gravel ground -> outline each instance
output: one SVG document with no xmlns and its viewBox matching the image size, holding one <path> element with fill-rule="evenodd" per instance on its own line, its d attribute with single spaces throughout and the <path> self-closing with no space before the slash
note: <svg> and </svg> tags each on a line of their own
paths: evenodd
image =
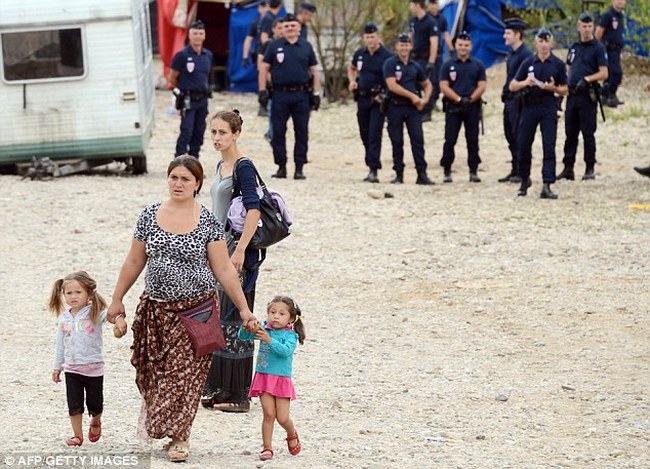
<svg viewBox="0 0 650 469">
<path fill-rule="evenodd" d="M 444 120 L 439 112 L 425 127 L 426 153 L 435 187 L 416 186 L 413 165 L 407 149 L 405 185 L 391 186 L 390 143 L 385 133 L 380 185 L 360 182 L 366 173 L 352 105 L 331 105 L 312 115 L 307 181 L 269 180 L 286 198 L 296 224 L 292 236 L 270 251 L 259 278 L 257 316 L 263 318 L 265 302 L 277 293 L 293 296 L 304 310 L 308 341 L 295 353 L 295 379 L 299 397 L 291 409 L 305 449 L 298 457 L 289 456 L 279 426 L 275 436 L 276 459 L 259 463 L 261 408 L 256 400 L 249 414 L 227 414 L 199 409 L 193 431 L 189 467 L 366 468 L 411 467 L 470 468 L 638 468 L 650 466 L 649 324 L 650 180 L 637 175 L 631 167 L 648 165 L 649 95 L 640 79 L 626 79 L 622 93 L 626 106 L 607 111 L 607 123 L 599 123 L 597 180 L 555 183 L 557 201 L 539 200 L 541 161 L 540 136 L 534 146 L 533 185 L 527 198 L 516 198 L 516 185 L 496 183 L 508 170 L 509 155 L 502 134 L 499 94 L 504 66 L 489 69 L 485 135 L 481 139 L 481 184 L 468 183 L 463 138 L 458 144 L 454 184 L 441 184 L 440 159 Z M 117 341 L 106 328 L 106 359 L 104 436 L 99 443 L 68 449 L 62 441 L 70 434 L 64 386 L 50 382 L 55 323 L 44 307 L 52 281 L 73 270 L 86 269 L 99 281 L 99 290 L 109 297 L 128 248 L 136 216 L 145 204 L 166 197 L 165 172 L 177 134 L 178 118 L 167 116 L 168 93 L 158 91 L 157 125 L 149 153 L 149 174 L 141 178 L 98 173 L 38 182 L 0 175 L 1 242 L 0 295 L 1 378 L 5 384 L 0 411 L 0 454 L 5 455 L 133 455 L 150 458 L 152 468 L 179 467 L 167 462 L 161 442 L 147 443 L 136 438 L 140 401 L 129 360 L 130 335 Z M 242 146 L 265 176 L 275 169 L 253 95 L 217 94 L 211 109 L 238 107 L 244 116 Z M 211 174 L 218 157 L 206 139 L 202 159 Z M 131 315 L 142 287 L 141 279 L 124 301 Z M 366 193 L 371 188 L 393 196 L 374 199 Z M 557 148 L 560 160 L 564 138 L 561 120 Z M 575 171 L 581 175 L 585 165 L 579 160 Z M 200 202 L 211 205 L 206 190 Z"/>
</svg>

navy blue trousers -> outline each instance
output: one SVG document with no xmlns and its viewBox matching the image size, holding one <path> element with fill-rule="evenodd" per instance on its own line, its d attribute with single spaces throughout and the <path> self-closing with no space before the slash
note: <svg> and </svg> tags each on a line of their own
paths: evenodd
<svg viewBox="0 0 650 469">
<path fill-rule="evenodd" d="M 608 58 L 608 77 L 603 86 L 603 96 L 606 97 L 614 96 L 617 92 L 618 88 L 622 82 L 623 72 L 620 59 L 620 51 L 616 50 L 607 50 Z"/>
<path fill-rule="evenodd" d="M 181 112 L 180 134 L 176 144 L 175 156 L 186 154 L 194 156 L 198 158 L 203 141 L 206 127 L 206 120 L 208 113 L 208 98 L 206 97 L 198 101 L 193 101 L 189 110 L 185 110 Z"/>
<path fill-rule="evenodd" d="M 429 80 L 432 84 L 433 88 L 433 92 L 428 102 L 422 111 L 422 113 L 429 113 L 433 110 L 439 91 L 438 82 L 439 82 L 438 78 L 440 70 L 441 64 L 437 67 L 434 67 L 432 71 L 426 72 L 426 68 L 428 63 L 428 59 L 423 60 L 418 60 L 416 61 L 422 68 L 425 72 Z M 436 87 L 438 88 L 436 93 Z M 438 65 L 438 62 L 435 63 Z"/>
<path fill-rule="evenodd" d="M 470 172 L 476 172 L 481 161 L 479 154 L 479 130 L 481 103 L 474 103 L 469 110 L 462 111 L 456 106 L 451 105 L 448 109 L 445 116 L 445 141 L 443 147 L 443 154 L 440 163 L 445 169 L 450 169 L 455 159 L 455 146 L 457 142 L 461 126 L 465 127 L 465 136 L 468 153 L 468 164 Z"/>
<path fill-rule="evenodd" d="M 307 163 L 308 143 L 308 129 L 310 113 L 310 107 L 309 92 L 295 92 L 275 91 L 273 94 L 273 107 L 271 117 L 272 127 L 273 133 L 271 143 L 273 150 L 274 160 L 275 164 L 282 166 L 286 165 L 287 161 L 286 135 L 287 129 L 287 123 L 290 117 L 293 123 L 295 140 L 294 149 L 294 160 L 296 167 L 301 167 Z"/>
<path fill-rule="evenodd" d="M 517 140 L 516 123 L 518 111 L 517 109 L 518 105 L 517 99 L 507 99 L 504 104 L 503 121 L 503 125 L 505 137 L 508 143 L 508 147 L 511 154 L 511 159 L 512 173 L 517 175 L 517 160 L 518 156 L 517 147 Z"/>
<path fill-rule="evenodd" d="M 380 157 L 382 137 L 385 117 L 381 112 L 378 103 L 374 102 L 372 97 L 367 97 L 359 97 L 357 104 L 357 118 L 361 140 L 362 140 L 365 150 L 365 163 L 368 168 L 373 169 L 382 169 Z"/>
<path fill-rule="evenodd" d="M 597 128 L 597 103 L 593 103 L 590 99 L 588 95 L 574 95 L 568 97 L 565 114 L 565 134 L 564 155 L 563 162 L 566 167 L 572 168 L 575 164 L 579 134 L 582 133 L 584 150 L 584 160 L 587 167 L 593 167 L 596 162 L 596 147 L 595 132 Z"/>
<path fill-rule="evenodd" d="M 402 172 L 404 169 L 404 144 L 403 127 L 405 123 L 409 135 L 413 157 L 416 169 L 419 172 L 425 171 L 427 167 L 425 157 L 423 132 L 420 114 L 414 106 L 397 106 L 390 104 L 387 113 L 387 129 L 392 144 L 393 168 L 396 172 Z"/>
<path fill-rule="evenodd" d="M 556 157 L 555 148 L 557 136 L 557 101 L 553 99 L 542 103 L 524 106 L 520 119 L 517 144 L 519 153 L 518 160 L 518 167 L 519 175 L 524 179 L 530 178 L 532 156 L 532 147 L 535 137 L 537 126 L 541 127 L 543 152 L 542 177 L 544 183 L 555 183 Z"/>
</svg>

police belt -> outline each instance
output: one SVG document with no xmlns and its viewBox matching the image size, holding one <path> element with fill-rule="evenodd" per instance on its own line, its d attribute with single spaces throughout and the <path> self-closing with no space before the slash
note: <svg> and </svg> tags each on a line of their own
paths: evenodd
<svg viewBox="0 0 650 469">
<path fill-rule="evenodd" d="M 524 99 L 524 106 L 528 106 L 546 103 L 549 102 L 554 102 L 556 99 L 554 95 L 550 96 L 533 97 L 527 96 Z"/>
<path fill-rule="evenodd" d="M 621 51 L 624 46 L 623 44 L 607 43 L 606 46 L 607 51 Z"/>
<path fill-rule="evenodd" d="M 585 89 L 569 88 L 569 95 L 572 96 L 588 96 L 589 92 L 589 88 Z"/>
<path fill-rule="evenodd" d="M 372 96 L 372 92 L 369 90 L 365 90 L 357 89 L 356 92 L 357 96 L 360 97 L 368 97 Z"/>
<path fill-rule="evenodd" d="M 412 52 L 411 56 L 412 56 L 413 59 L 418 60 L 428 60 L 430 54 L 427 52 Z"/>
<path fill-rule="evenodd" d="M 189 95 L 192 102 L 193 101 L 200 101 L 207 97 L 209 93 L 207 91 L 205 92 L 189 90 L 186 90 L 184 93 L 185 96 Z"/>
<path fill-rule="evenodd" d="M 311 88 L 309 84 L 293 85 L 275 85 L 274 83 L 273 89 L 274 91 L 287 92 L 303 92 L 307 91 Z"/>
<path fill-rule="evenodd" d="M 393 106 L 400 107 L 411 107 L 414 105 L 413 104 L 409 99 L 400 97 L 390 97 L 389 103 Z"/>
</svg>

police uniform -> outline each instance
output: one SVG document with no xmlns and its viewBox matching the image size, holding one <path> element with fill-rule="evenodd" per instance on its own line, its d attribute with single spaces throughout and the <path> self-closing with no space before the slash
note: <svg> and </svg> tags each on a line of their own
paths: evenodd
<svg viewBox="0 0 650 469">
<path fill-rule="evenodd" d="M 374 98 L 385 89 L 383 74 L 383 66 L 387 59 L 393 57 L 392 53 L 380 43 L 378 49 L 371 54 L 367 47 L 357 48 L 352 57 L 351 64 L 357 72 L 357 88 L 355 92 L 355 99 L 357 103 L 357 118 L 360 135 L 365 151 L 365 163 L 371 172 L 366 180 L 372 177 L 371 182 L 378 182 L 377 171 L 382 167 L 380 158 L 382 137 L 385 117 L 381 111 L 379 102 Z M 377 31 L 377 27 L 373 24 L 367 24 L 364 29 L 364 33 L 369 34 Z"/>
<path fill-rule="evenodd" d="M 273 89 L 273 110 L 271 116 L 271 120 L 273 132 L 271 143 L 273 149 L 274 161 L 280 168 L 277 177 L 286 177 L 287 150 L 286 145 L 286 135 L 288 118 L 292 118 L 295 135 L 294 155 L 295 171 L 294 179 L 305 179 L 301 169 L 308 161 L 308 128 L 311 104 L 310 99 L 312 84 L 312 77 L 309 68 L 318 64 L 313 48 L 310 43 L 300 38 L 293 45 L 286 38 L 279 38 L 268 45 L 264 55 L 264 62 L 270 65 L 270 70 Z M 284 167 L 284 176 L 281 174 Z"/>
<path fill-rule="evenodd" d="M 624 104 L 616 96 L 618 88 L 622 81 L 623 73 L 620 58 L 620 53 L 624 45 L 625 19 L 623 11 L 618 12 L 612 6 L 600 17 L 599 26 L 605 29 L 601 41 L 606 47 L 608 59 L 608 77 L 603 88 L 603 94 L 607 104 L 614 107 L 619 104 Z"/>
<path fill-rule="evenodd" d="M 308 11 L 309 12 L 313 14 L 315 14 L 317 10 L 317 9 L 313 4 L 305 2 L 304 2 L 300 4 L 300 10 Z M 308 25 L 304 23 L 301 23 L 300 37 L 305 40 L 308 40 Z"/>
<path fill-rule="evenodd" d="M 434 68 L 430 76 L 433 86 L 433 91 L 430 103 L 431 110 L 433 109 L 440 93 L 439 81 L 441 68 L 443 63 L 443 55 L 444 33 L 448 32 L 448 26 L 446 18 L 439 13 L 435 16 L 430 13 L 428 13 L 436 22 L 438 33 L 438 48 Z"/>
<path fill-rule="evenodd" d="M 451 168 L 455 158 L 455 147 L 461 127 L 464 126 L 468 155 L 468 164 L 471 181 L 480 182 L 476 173 L 481 162 L 479 154 L 479 129 L 482 100 L 462 106 L 458 103 L 453 103 L 444 97 L 446 110 L 445 119 L 445 139 L 440 165 L 444 168 L 445 182 L 451 182 Z M 486 74 L 484 64 L 477 58 L 470 56 L 467 60 L 463 61 L 456 57 L 452 57 L 443 64 L 440 76 L 440 81 L 448 81 L 451 89 L 461 97 L 469 98 L 477 87 L 479 81 L 486 81 Z"/>
<path fill-rule="evenodd" d="M 511 171 L 509 175 L 503 178 L 499 179 L 499 182 L 518 182 L 519 176 L 517 176 L 517 134 L 516 129 L 519 116 L 518 102 L 516 94 L 509 91 L 509 85 L 522 63 L 534 55 L 532 51 L 522 42 L 516 50 L 510 50 L 506 58 L 506 78 L 502 93 L 501 99 L 504 104 L 503 121 L 504 134 L 511 154 Z M 522 31 L 528 27 L 526 23 L 519 19 L 505 20 L 506 29 L 510 29 Z"/>
<path fill-rule="evenodd" d="M 264 52 L 263 50 L 264 46 L 261 40 L 261 33 L 267 33 L 269 40 L 267 43 L 273 38 L 273 23 L 278 16 L 269 10 L 262 17 L 259 23 L 258 30 L 258 48 L 257 53 L 263 56 Z"/>
<path fill-rule="evenodd" d="M 418 175 L 417 184 L 433 184 L 426 175 L 427 164 L 425 159 L 424 140 L 421 117 L 419 112 L 409 99 L 395 94 L 389 91 L 387 97 L 388 101 L 386 113 L 388 123 L 387 128 L 392 146 L 393 166 L 396 176 L 392 183 L 403 183 L 404 159 L 404 149 L 403 126 L 405 123 L 410 139 L 412 153 Z M 400 86 L 413 93 L 420 95 L 420 83 L 428 79 L 425 72 L 412 58 L 405 64 L 396 54 L 386 60 L 383 66 L 383 79 L 394 78 Z M 405 35 L 400 35 L 400 42 L 407 42 L 411 40 Z"/>
<path fill-rule="evenodd" d="M 420 20 L 415 16 L 411 18 L 410 25 L 413 37 L 413 50 L 411 55 L 418 65 L 420 65 L 425 72 L 427 77 L 433 85 L 437 81 L 435 73 L 435 63 L 429 66 L 430 46 L 430 37 L 439 37 L 439 31 L 437 22 L 431 15 L 427 13 Z M 421 113 L 430 115 L 435 101 L 431 98 Z"/>
<path fill-rule="evenodd" d="M 543 155 L 542 172 L 543 183 L 550 184 L 555 182 L 556 158 L 555 148 L 557 135 L 558 107 L 554 93 L 535 86 L 525 88 L 519 125 L 517 145 L 519 153 L 518 162 L 518 173 L 522 180 L 522 188 L 519 195 L 525 195 L 524 185 L 527 184 L 526 189 L 530 184 L 530 177 L 532 154 L 532 147 L 538 125 L 540 125 L 542 136 Z M 536 55 L 524 61 L 516 74 L 514 80 L 523 81 L 531 74 L 541 82 L 548 82 L 553 78 L 555 86 L 567 85 L 567 75 L 564 62 L 551 52 L 548 58 L 543 61 Z M 543 29 L 538 35 L 543 34 Z"/>
<path fill-rule="evenodd" d="M 171 69 L 179 73 L 176 87 L 181 91 L 177 99 L 182 100 L 181 107 L 181 115 L 180 134 L 176 142 L 175 156 L 186 154 L 198 157 L 201 146 L 203 142 L 206 125 L 206 118 L 208 114 L 209 77 L 213 62 L 213 53 L 204 47 L 198 55 L 189 44 L 174 55 L 171 65 Z M 203 29 L 203 23 L 199 22 L 192 24 L 191 29 Z"/>
<path fill-rule="evenodd" d="M 578 41 L 571 46 L 568 53 L 566 63 L 571 67 L 568 78 L 569 94 L 567 101 L 565 115 L 565 132 L 566 138 L 564 146 L 564 169 L 558 178 L 574 179 L 573 170 L 576 157 L 579 133 L 582 132 L 584 148 L 584 159 L 586 166 L 584 179 L 593 179 L 596 160 L 596 143 L 594 135 L 597 127 L 597 94 L 599 90 L 592 84 L 586 84 L 583 78 L 598 72 L 600 67 L 607 66 L 607 53 L 604 45 L 595 39 L 587 42 Z"/>
</svg>

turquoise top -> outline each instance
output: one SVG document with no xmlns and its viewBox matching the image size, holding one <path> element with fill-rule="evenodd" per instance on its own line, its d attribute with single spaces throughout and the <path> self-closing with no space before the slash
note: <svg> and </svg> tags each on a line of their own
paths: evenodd
<svg viewBox="0 0 650 469">
<path fill-rule="evenodd" d="M 298 334 L 290 327 L 283 329 L 273 329 L 265 320 L 262 325 L 271 338 L 271 343 L 260 342 L 260 345 L 257 357 L 256 372 L 286 377 L 292 377 L 293 354 L 297 345 L 298 339 Z M 247 332 L 242 326 L 239 331 L 238 338 L 241 340 L 246 340 L 250 341 L 254 340 L 255 335 Z"/>
</svg>

